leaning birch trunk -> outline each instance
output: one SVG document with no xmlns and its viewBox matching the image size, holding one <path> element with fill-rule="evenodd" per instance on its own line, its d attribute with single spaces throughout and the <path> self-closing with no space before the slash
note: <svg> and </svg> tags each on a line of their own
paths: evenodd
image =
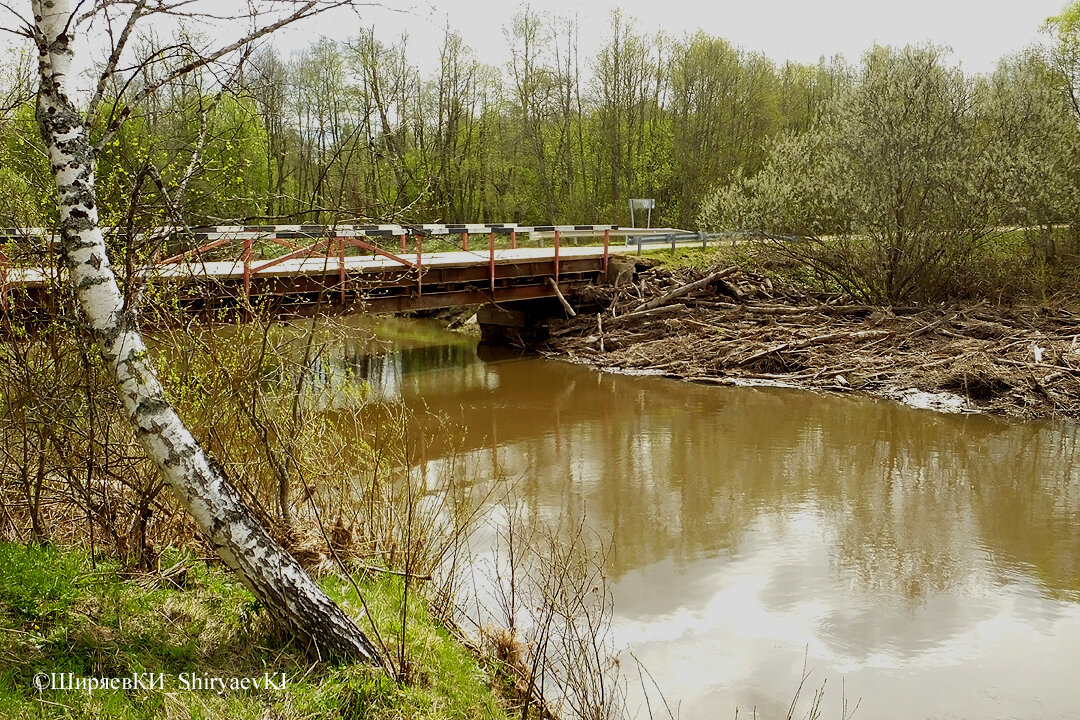
<svg viewBox="0 0 1080 720">
<path fill-rule="evenodd" d="M 149 360 L 132 309 L 126 308 L 109 261 L 98 220 L 94 180 L 95 161 L 85 121 L 73 103 L 71 86 L 74 0 L 33 0 L 35 39 L 39 52 L 40 85 L 37 108 L 38 125 L 48 151 L 57 189 L 62 250 L 75 292 L 103 358 L 116 382 L 128 417 L 143 448 L 220 555 L 285 630 L 306 644 L 311 643 L 321 655 L 379 662 L 379 653 L 357 625 L 310 578 L 295 559 L 278 544 L 245 505 L 235 488 L 194 439 L 168 400 Z"/>
</svg>

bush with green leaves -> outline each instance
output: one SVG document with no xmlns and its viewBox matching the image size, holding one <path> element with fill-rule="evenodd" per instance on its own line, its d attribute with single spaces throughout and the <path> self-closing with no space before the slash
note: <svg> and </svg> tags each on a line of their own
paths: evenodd
<svg viewBox="0 0 1080 720">
<path fill-rule="evenodd" d="M 936 300 L 964 293 L 977 278 L 979 256 L 995 238 L 999 223 L 1010 219 L 1031 223 L 1050 223 L 1054 217 L 1067 217 L 1072 204 L 1061 176 L 1067 163 L 1054 163 L 1054 153 L 1065 155 L 1068 126 L 1060 122 L 1065 110 L 1048 94 L 1016 80 L 1033 80 L 1030 68 L 1006 78 L 1007 63 L 995 78 L 974 83 L 944 61 L 943 51 L 930 45 L 900 49 L 877 47 L 865 55 L 855 83 L 834 101 L 819 126 L 801 134 L 781 136 L 772 146 L 770 158 L 761 171 L 720 188 L 707 199 L 698 221 L 708 228 L 755 230 L 786 254 L 805 262 L 851 295 L 867 301 L 898 303 Z M 1018 116 L 1031 103 L 1039 103 L 1037 124 Z M 1028 105 L 1008 100 L 1027 97 Z M 1019 199 L 1031 199 L 1027 207 Z"/>
</svg>

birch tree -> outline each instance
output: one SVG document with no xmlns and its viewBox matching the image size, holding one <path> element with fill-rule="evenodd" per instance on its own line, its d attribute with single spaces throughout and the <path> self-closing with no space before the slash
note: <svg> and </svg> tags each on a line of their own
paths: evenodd
<svg viewBox="0 0 1080 720">
<path fill-rule="evenodd" d="M 190 1 L 96 0 L 93 4 L 76 0 L 31 0 L 32 19 L 21 18 L 20 32 L 33 39 L 38 55 L 37 123 L 48 152 L 56 188 L 62 253 L 80 307 L 99 350 L 116 383 L 124 407 L 142 447 L 219 554 L 283 628 L 303 642 L 313 643 L 321 654 L 379 663 L 379 653 L 353 620 L 326 595 L 288 552 L 278 545 L 251 512 L 221 468 L 202 449 L 176 413 L 156 375 L 137 325 L 135 308 L 127 306 L 117 284 L 100 227 L 94 177 L 96 155 L 138 104 L 169 82 L 210 65 L 282 27 L 345 3 L 297 2 L 265 2 L 266 15 L 252 11 L 244 37 L 221 46 L 203 49 L 184 63 L 170 68 L 127 97 L 113 98 L 107 118 L 98 117 L 106 90 L 125 57 L 125 49 L 141 19 L 195 13 Z M 106 26 L 112 47 L 84 111 L 77 105 L 75 36 L 92 22 Z M 210 4 L 205 11 L 221 18 L 220 7 Z"/>
</svg>

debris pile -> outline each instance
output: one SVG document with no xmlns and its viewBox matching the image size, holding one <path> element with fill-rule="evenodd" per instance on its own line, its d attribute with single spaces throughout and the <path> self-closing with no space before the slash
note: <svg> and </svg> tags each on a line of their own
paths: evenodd
<svg viewBox="0 0 1080 720">
<path fill-rule="evenodd" d="M 840 391 L 859 391 L 945 410 L 990 412 L 1024 418 L 1080 415 L 1080 314 L 1060 306 L 1016 307 L 979 303 L 966 306 L 875 306 L 856 303 L 841 295 L 795 291 L 777 287 L 769 278 L 731 266 L 707 271 L 658 267 L 639 273 L 630 284 L 589 288 L 576 298 L 578 306 L 594 309 L 554 325 L 542 352 L 610 370 L 653 373 L 716 384 L 768 384 Z"/>
</svg>

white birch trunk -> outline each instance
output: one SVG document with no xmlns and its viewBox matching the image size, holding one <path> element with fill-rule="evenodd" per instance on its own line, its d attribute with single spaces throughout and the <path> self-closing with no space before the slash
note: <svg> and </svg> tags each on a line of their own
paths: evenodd
<svg viewBox="0 0 1080 720">
<path fill-rule="evenodd" d="M 379 662 L 377 650 L 350 617 L 339 608 L 271 536 L 242 501 L 234 487 L 188 431 L 167 399 L 150 362 L 132 310 L 126 308 L 110 265 L 98 219 L 94 181 L 95 159 L 84 118 L 73 103 L 71 83 L 76 0 L 32 0 L 40 79 L 36 119 L 48 150 L 57 189 L 62 249 L 78 301 L 106 363 L 117 382 L 125 410 L 144 449 L 226 564 L 234 570 L 283 628 L 304 643 L 313 643 L 322 655 Z"/>
</svg>

